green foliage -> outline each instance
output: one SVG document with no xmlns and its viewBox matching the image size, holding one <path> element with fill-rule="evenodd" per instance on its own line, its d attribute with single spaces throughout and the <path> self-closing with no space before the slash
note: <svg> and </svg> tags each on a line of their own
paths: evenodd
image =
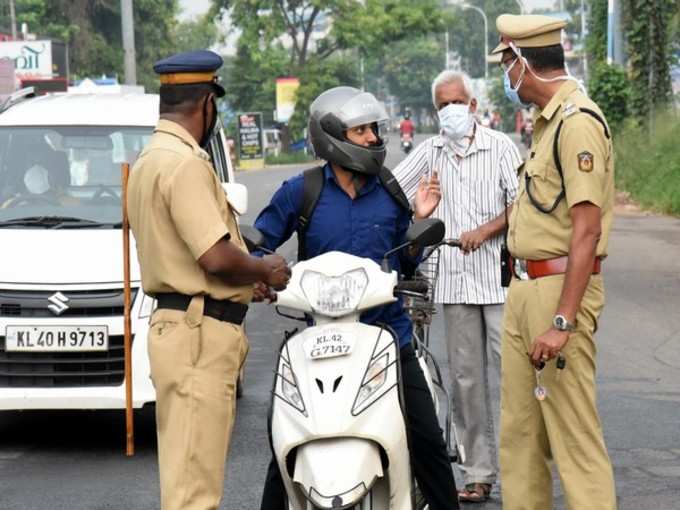
<svg viewBox="0 0 680 510">
<path fill-rule="evenodd" d="M 462 69 L 475 78 L 484 76 L 484 66 L 486 62 L 484 53 L 483 24 L 483 19 L 480 13 L 471 9 L 456 8 L 454 21 L 448 25 L 450 37 L 450 51 L 455 52 L 460 58 L 460 64 Z M 489 33 L 487 34 L 488 48 L 490 52 L 498 43 L 500 37 L 495 26 L 495 21 L 498 16 L 505 13 L 514 14 L 519 14 L 519 8 L 516 0 L 469 0 L 468 4 L 481 8 L 487 16 Z"/>
<path fill-rule="evenodd" d="M 301 85 L 298 91 L 296 110 L 289 127 L 295 140 L 301 137 L 306 123 L 309 104 L 322 90 L 339 85 L 361 85 L 359 60 L 363 59 L 368 69 L 371 61 L 382 61 L 386 48 L 402 40 L 414 40 L 428 33 L 441 33 L 450 18 L 442 15 L 439 0 L 309 0 L 212 0 L 212 15 L 223 16 L 228 12 L 232 24 L 241 31 L 237 54 L 227 83 L 230 103 L 236 110 L 256 110 L 265 112 L 265 122 L 269 119 L 268 115 L 275 107 L 275 78 L 282 76 L 294 76 L 300 79 Z M 375 76 L 370 81 L 367 73 L 365 84 L 373 86 L 369 90 L 379 95 L 384 88 L 384 79 Z M 320 32 L 326 32 L 322 38 L 317 37 Z"/>
<path fill-rule="evenodd" d="M 607 54 L 607 31 L 608 9 L 608 0 L 590 0 L 590 7 L 591 11 L 588 21 L 588 35 L 586 39 L 586 48 L 589 62 L 596 64 L 602 62 L 606 62 Z"/>
<path fill-rule="evenodd" d="M 646 207 L 668 214 L 680 215 L 680 144 L 680 117 L 672 112 L 664 112 L 657 115 L 650 132 L 647 128 L 636 126 L 629 126 L 615 138 L 617 188 L 630 192 L 634 199 Z"/>
<path fill-rule="evenodd" d="M 119 0 L 16 0 L 17 23 L 27 22 L 30 31 L 41 37 L 56 38 L 69 44 L 71 79 L 103 75 L 123 75 L 123 57 Z M 138 82 L 150 90 L 158 90 L 158 81 L 151 66 L 156 60 L 173 52 L 175 48 L 173 41 L 178 0 L 134 0 L 135 39 Z"/>
<path fill-rule="evenodd" d="M 491 80 L 489 91 L 489 98 L 491 103 L 495 105 L 495 110 L 499 111 L 501 117 L 502 131 L 511 132 L 515 130 L 515 117 L 516 107 L 505 95 L 503 80 L 503 76 L 494 76 Z"/>
<path fill-rule="evenodd" d="M 656 109 L 668 103 L 671 96 L 671 86 L 669 70 L 670 59 L 669 26 L 675 1 L 671 0 L 626 0 L 625 4 L 626 36 L 628 45 L 631 88 L 630 105 L 631 112 L 636 118 L 643 121 Z"/>
<path fill-rule="evenodd" d="M 616 130 L 626 118 L 628 114 L 628 104 L 630 93 L 630 86 L 624 71 L 621 67 L 614 65 L 609 65 L 603 62 L 598 62 L 592 68 L 589 80 L 589 95 L 600 107 L 605 115 L 612 129 Z"/>
<path fill-rule="evenodd" d="M 348 58 L 342 58 L 338 57 L 316 63 L 305 67 L 300 77 L 301 85 L 297 94 L 296 108 L 289 125 L 293 140 L 301 139 L 307 124 L 309 107 L 315 98 L 324 91 L 335 86 L 345 85 L 359 87 L 359 74 L 355 60 Z"/>
<path fill-rule="evenodd" d="M 213 19 L 207 16 L 203 16 L 192 20 L 183 21 L 178 23 L 175 29 L 175 50 L 179 52 L 210 48 L 218 38 L 218 29 Z"/>
<path fill-rule="evenodd" d="M 389 46 L 382 61 L 382 72 L 390 92 L 398 97 L 402 108 L 407 106 L 414 110 L 422 108 L 427 109 L 432 107 L 431 88 L 432 79 L 443 69 L 443 58 L 441 44 L 432 36 L 424 36 L 414 40 L 402 41 Z"/>
</svg>

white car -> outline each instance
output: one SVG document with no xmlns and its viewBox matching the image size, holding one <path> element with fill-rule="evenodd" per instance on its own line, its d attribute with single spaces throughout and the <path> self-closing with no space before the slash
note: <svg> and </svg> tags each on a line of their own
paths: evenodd
<svg viewBox="0 0 680 510">
<path fill-rule="evenodd" d="M 143 94 L 55 94 L 38 97 L 18 93 L 0 108 L 0 410 L 47 409 L 119 409 L 125 407 L 123 331 L 123 268 L 121 182 L 121 162 L 133 163 L 150 137 L 158 119 L 158 95 Z M 155 302 L 142 292 L 134 240 L 130 249 L 132 292 L 132 356 L 134 408 L 156 401 L 150 378 L 147 351 L 148 320 Z M 242 214 L 248 204 L 246 187 L 235 184 L 224 132 L 219 124 L 210 146 L 214 166 L 235 208 Z"/>
</svg>

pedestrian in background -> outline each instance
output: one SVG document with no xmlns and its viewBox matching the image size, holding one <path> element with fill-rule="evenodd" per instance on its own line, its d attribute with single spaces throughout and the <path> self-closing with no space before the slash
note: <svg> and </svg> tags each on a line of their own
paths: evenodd
<svg viewBox="0 0 680 510">
<path fill-rule="evenodd" d="M 510 510 L 541 510 L 553 508 L 551 465 L 554 460 L 569 509 L 613 510 L 617 505 L 612 467 L 607 453 L 596 404 L 596 347 L 593 336 L 605 301 L 601 267 L 606 254 L 613 213 L 614 187 L 614 162 L 609 128 L 599 107 L 589 98 L 566 70 L 560 32 L 566 23 L 554 17 L 501 15 L 496 23 L 502 41 L 492 53 L 501 53 L 506 95 L 514 104 L 536 104 L 533 138 L 528 157 L 520 176 L 521 188 L 510 218 L 508 242 L 515 274 L 510 286 L 503 323 L 500 456 L 503 508 Z"/>
<path fill-rule="evenodd" d="M 436 172 L 440 176 L 442 200 L 432 215 L 444 221 L 447 237 L 461 238 L 462 251 L 443 248 L 439 261 L 439 281 L 436 288 L 435 301 L 443 305 L 454 405 L 454 419 L 468 459 L 461 465 L 465 486 L 459 493 L 460 501 L 483 501 L 487 499 L 497 475 L 497 467 L 493 426 L 493 408 L 489 394 L 488 374 L 500 372 L 500 331 L 505 293 L 501 285 L 499 263 L 507 210 L 515 197 L 518 184 L 516 170 L 521 161 L 518 149 L 506 135 L 476 123 L 473 117 L 477 107 L 469 77 L 463 73 L 444 71 L 432 83 L 433 103 L 438 113 L 442 133 L 423 142 L 394 170 L 394 174 L 410 201 L 414 197 L 420 181 Z"/>
<path fill-rule="evenodd" d="M 134 166 L 130 176 L 127 204 L 131 227 L 136 239 L 143 291 L 156 299 L 157 307 L 150 319 L 148 346 L 151 376 L 156 392 L 156 414 L 162 510 L 212 510 L 218 508 L 223 489 L 225 460 L 234 419 L 236 379 L 248 349 L 242 323 L 253 294 L 253 284 L 261 282 L 283 290 L 291 274 L 283 258 L 273 255 L 262 259 L 248 255 L 233 212 L 206 150 L 212 136 L 217 113 L 214 97 L 222 97 L 226 91 L 217 83 L 216 71 L 222 64 L 222 58 L 208 50 L 176 55 L 157 62 L 153 69 L 160 74 L 160 119 L 151 138 Z"/>
</svg>

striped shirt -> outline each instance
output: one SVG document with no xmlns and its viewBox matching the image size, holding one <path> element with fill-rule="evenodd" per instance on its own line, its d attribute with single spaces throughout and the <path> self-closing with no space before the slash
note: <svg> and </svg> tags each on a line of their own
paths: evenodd
<svg viewBox="0 0 680 510">
<path fill-rule="evenodd" d="M 430 176 L 433 169 L 437 170 L 441 184 L 442 198 L 432 216 L 444 221 L 446 228 L 446 237 L 459 238 L 462 233 L 473 230 L 493 220 L 503 213 L 506 197 L 508 205 L 514 201 L 518 189 L 517 170 L 521 163 L 520 152 L 507 135 L 477 124 L 473 140 L 463 156 L 459 156 L 442 135 L 438 135 L 428 139 L 421 144 L 392 171 L 409 199 L 413 201 L 422 175 Z M 434 302 L 448 304 L 497 304 L 505 302 L 505 290 L 500 283 L 500 250 L 504 236 L 498 235 L 482 244 L 479 249 L 465 256 L 458 248 L 443 247 L 440 252 L 438 281 L 435 289 Z"/>
</svg>

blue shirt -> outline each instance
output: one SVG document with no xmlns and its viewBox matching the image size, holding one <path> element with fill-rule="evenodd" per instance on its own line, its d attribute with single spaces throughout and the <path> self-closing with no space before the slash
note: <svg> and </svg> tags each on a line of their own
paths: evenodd
<svg viewBox="0 0 680 510">
<path fill-rule="evenodd" d="M 308 259 L 333 250 L 371 259 L 379 264 L 385 253 L 403 242 L 405 233 L 410 224 L 410 214 L 393 199 L 377 177 L 369 177 L 354 200 L 340 187 L 330 166 L 324 166 L 324 186 L 309 222 L 306 234 L 306 250 Z M 303 199 L 303 175 L 299 174 L 282 184 L 273 197 L 270 203 L 260 214 L 254 225 L 265 236 L 265 247 L 274 250 L 287 241 L 296 230 Z M 401 347 L 411 342 L 411 321 L 399 301 L 368 310 L 361 315 L 360 321 L 367 324 L 385 323 L 395 331 Z M 391 268 L 400 272 L 401 267 L 400 255 L 395 254 L 390 257 Z"/>
</svg>

